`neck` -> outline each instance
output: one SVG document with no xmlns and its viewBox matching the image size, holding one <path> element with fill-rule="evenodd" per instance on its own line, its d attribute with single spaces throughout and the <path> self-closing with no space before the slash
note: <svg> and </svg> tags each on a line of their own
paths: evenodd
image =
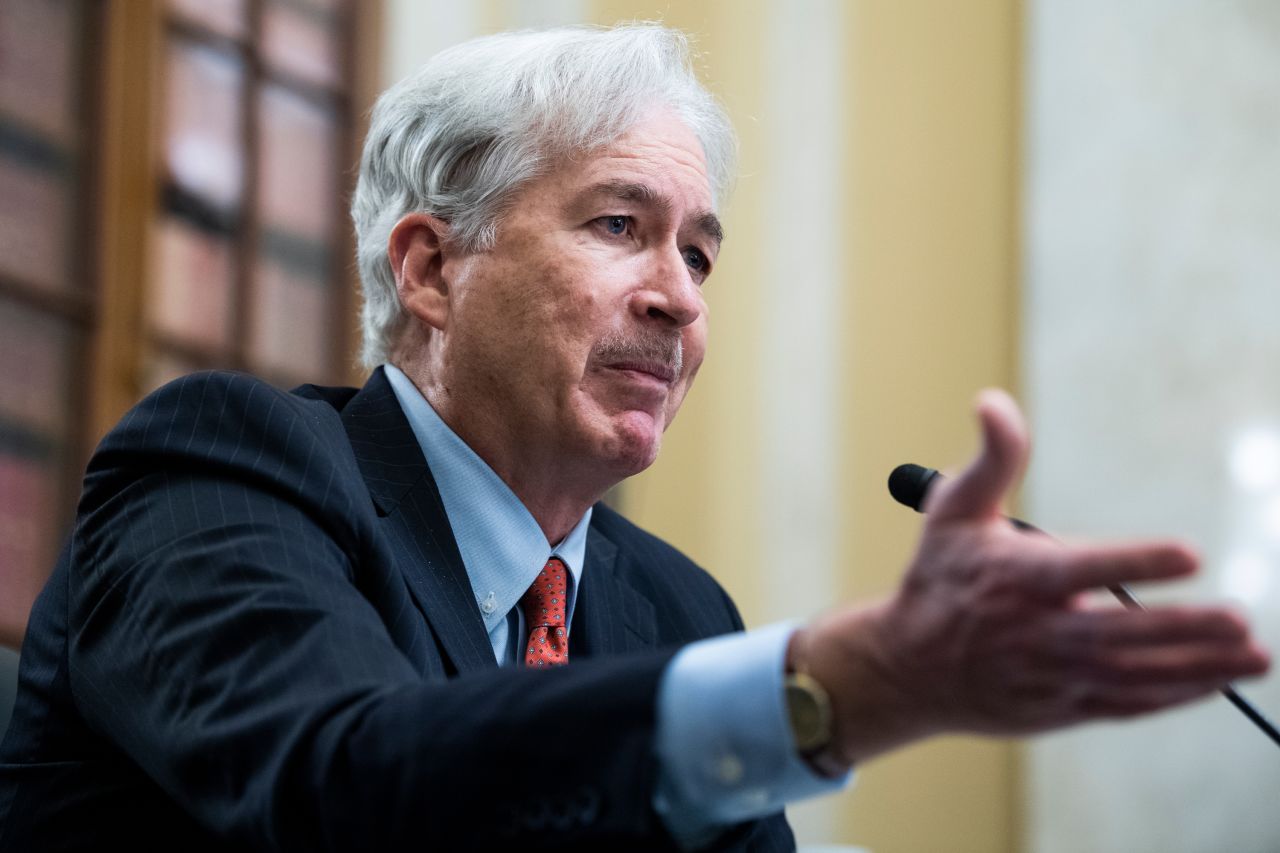
<svg viewBox="0 0 1280 853">
<path fill-rule="evenodd" d="M 497 474 L 535 519 L 551 546 L 563 540 L 587 512 L 617 481 L 563 456 L 553 449 L 532 445 L 518 429 L 511 428 L 507 421 L 493 414 L 456 405 L 448 389 L 408 362 L 396 363 L 445 424 Z"/>
<path fill-rule="evenodd" d="M 500 430 L 475 429 L 477 425 L 428 396 L 427 400 L 441 418 L 498 476 L 512 491 L 535 519 L 549 543 L 554 546 L 565 538 L 591 506 L 612 486 L 613 482 L 594 482 L 575 475 L 575 467 L 569 461 L 543 448 L 531 447 L 518 433 L 510 434 Z"/>
<path fill-rule="evenodd" d="M 505 471 L 491 462 L 482 455 L 528 510 L 538 524 L 550 545 L 554 546 L 566 538 L 590 507 L 603 496 L 604 490 L 587 494 L 571 495 L 557 488 L 541 489 L 531 484 L 527 486 L 521 476 L 524 472 Z"/>
</svg>

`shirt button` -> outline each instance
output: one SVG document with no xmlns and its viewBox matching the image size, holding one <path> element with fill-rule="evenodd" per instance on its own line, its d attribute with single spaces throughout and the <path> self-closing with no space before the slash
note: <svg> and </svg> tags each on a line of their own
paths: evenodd
<svg viewBox="0 0 1280 853">
<path fill-rule="evenodd" d="M 725 754 L 719 758 L 716 768 L 717 777 L 724 785 L 733 785 L 739 783 L 743 777 L 745 770 L 742 761 L 734 754 Z"/>
<path fill-rule="evenodd" d="M 485 599 L 480 604 L 480 609 L 485 615 L 489 615 L 493 613 L 497 606 L 495 593 L 491 590 Z"/>
</svg>

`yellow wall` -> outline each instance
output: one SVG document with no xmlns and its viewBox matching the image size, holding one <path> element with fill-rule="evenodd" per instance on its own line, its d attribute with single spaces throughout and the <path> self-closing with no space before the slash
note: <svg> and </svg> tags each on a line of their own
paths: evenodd
<svg viewBox="0 0 1280 853">
<path fill-rule="evenodd" d="M 846 197 L 842 370 L 847 379 L 839 406 L 844 444 L 835 451 L 845 503 L 840 598 L 853 601 L 891 590 L 912 548 L 919 518 L 889 501 L 884 484 L 889 469 L 906 460 L 943 467 L 961 462 L 976 444 L 969 405 L 976 390 L 987 385 L 1013 386 L 1016 382 L 1018 121 L 1020 8 L 1016 0 L 861 0 L 843 6 L 845 159 L 840 176 Z M 771 611 L 761 595 L 758 528 L 759 485 L 752 463 L 768 452 L 752 420 L 766 392 L 744 368 L 778 331 L 769 324 L 768 291 L 753 249 L 769 240 L 771 210 L 761 191 L 772 158 L 787 154 L 768 150 L 761 56 L 768 37 L 764 3 L 717 0 L 671 4 L 597 0 L 590 7 L 597 23 L 656 17 L 692 33 L 702 54 L 704 78 L 727 104 L 742 139 L 742 178 L 725 214 L 730 237 L 710 288 L 711 354 L 655 468 L 628 485 L 624 500 L 633 518 L 679 545 L 722 579 L 752 624 Z M 836 840 L 866 845 L 877 853 L 1012 851 L 1017 835 L 1017 748 L 1011 744 L 945 737 L 871 763 L 836 806 Z"/>
<path fill-rule="evenodd" d="M 919 519 L 886 501 L 884 479 L 895 464 L 910 460 L 937 467 L 959 463 L 977 444 L 968 408 L 975 389 L 991 384 L 1012 387 L 1016 381 L 1017 253 L 1017 125 L 1019 9 L 1011 0 L 960 3 L 884 0 L 855 4 L 849 42 L 853 148 L 847 186 L 853 213 L 851 233 L 850 394 L 844 402 L 851 441 L 842 460 L 850 490 L 847 595 L 855 598 L 890 590 L 908 553 Z M 1017 751 L 1011 745 L 949 737 L 918 746 L 870 766 L 849 806 L 850 835 L 878 851 L 1012 851 L 1017 833 Z"/>
</svg>

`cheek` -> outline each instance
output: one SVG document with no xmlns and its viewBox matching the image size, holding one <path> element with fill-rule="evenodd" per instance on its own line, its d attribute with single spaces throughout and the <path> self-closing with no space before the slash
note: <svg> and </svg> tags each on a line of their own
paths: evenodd
<svg viewBox="0 0 1280 853">
<path fill-rule="evenodd" d="M 588 267 L 569 258 L 558 257 L 545 260 L 523 276 L 526 283 L 524 297 L 547 326 L 558 334 L 574 334 L 574 326 L 588 322 L 599 309 L 600 295 L 595 284 L 597 278 Z"/>
<path fill-rule="evenodd" d="M 543 392 L 565 404 L 564 395 L 573 393 L 580 383 L 594 346 L 608 325 L 605 315 L 606 301 L 593 285 L 593 280 L 581 266 L 564 259 L 545 259 L 540 263 L 520 271 L 521 287 L 509 297 L 522 303 L 515 310 L 520 319 L 512 337 L 498 344 L 512 348 L 518 369 L 527 374 L 538 374 Z"/>
</svg>

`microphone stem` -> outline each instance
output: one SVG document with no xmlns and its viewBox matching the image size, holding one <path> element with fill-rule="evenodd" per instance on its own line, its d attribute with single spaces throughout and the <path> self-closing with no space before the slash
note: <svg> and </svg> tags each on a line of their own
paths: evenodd
<svg viewBox="0 0 1280 853">
<path fill-rule="evenodd" d="M 1260 711 L 1236 691 L 1229 683 L 1220 689 L 1221 694 L 1268 736 L 1271 740 L 1280 746 L 1280 730 Z M 1108 590 L 1123 603 L 1126 608 L 1137 610 L 1146 610 L 1144 606 L 1124 584 L 1108 585 Z"/>
</svg>

